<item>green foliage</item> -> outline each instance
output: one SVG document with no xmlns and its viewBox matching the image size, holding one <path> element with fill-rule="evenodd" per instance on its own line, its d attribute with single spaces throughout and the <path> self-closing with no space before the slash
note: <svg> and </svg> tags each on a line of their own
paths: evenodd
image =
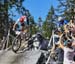
<svg viewBox="0 0 75 64">
<path fill-rule="evenodd" d="M 46 20 L 53 20 L 53 15 L 55 14 L 53 6 L 52 5 L 48 13 Z"/>
<path fill-rule="evenodd" d="M 31 15 L 29 19 L 30 23 L 31 24 L 35 24 L 34 17 L 32 16 Z"/>
<path fill-rule="evenodd" d="M 55 29 L 55 24 L 53 22 L 49 22 L 45 21 L 43 24 L 43 33 L 44 37 L 46 37 L 50 38 L 52 34 L 52 30 Z"/>
<path fill-rule="evenodd" d="M 58 3 L 58 8 L 57 9 L 59 10 L 57 10 L 61 15 L 62 16 L 69 20 L 72 19 L 74 20 L 75 18 L 74 19 L 75 15 L 75 0 L 58 0 L 59 4 Z"/>
<path fill-rule="evenodd" d="M 54 18 L 53 17 L 55 13 L 54 10 L 53 6 L 52 5 L 51 7 L 46 18 L 45 22 L 44 22 L 42 27 L 43 31 L 44 38 L 45 37 L 46 37 L 50 38 L 52 34 L 52 30 L 55 28 L 55 24 L 52 22 L 54 22 Z"/>
<path fill-rule="evenodd" d="M 42 25 L 43 21 L 41 17 L 38 18 L 38 24 L 37 22 L 38 26 L 37 24 L 38 28 L 38 32 L 41 32 L 42 34 Z"/>
<path fill-rule="evenodd" d="M 23 12 L 25 10 L 24 7 L 22 6 L 22 3 L 24 0 L 2 0 L 0 1 L 0 27 L 1 29 L 0 29 L 0 38 L 2 38 L 3 35 L 4 35 L 5 31 L 7 31 L 10 25 L 9 25 L 9 20 L 10 20 L 9 16 L 12 16 L 12 14 L 9 14 L 9 12 L 8 11 L 10 11 L 10 9 L 12 9 L 13 7 L 16 8 L 17 11 Z M 11 19 L 12 19 L 12 18 Z"/>
<path fill-rule="evenodd" d="M 36 25 L 34 23 L 31 28 L 31 35 L 35 34 L 37 31 Z"/>
<path fill-rule="evenodd" d="M 36 33 L 36 24 L 34 20 L 33 16 L 30 16 L 29 21 L 30 25 L 30 29 L 31 35 Z"/>
</svg>

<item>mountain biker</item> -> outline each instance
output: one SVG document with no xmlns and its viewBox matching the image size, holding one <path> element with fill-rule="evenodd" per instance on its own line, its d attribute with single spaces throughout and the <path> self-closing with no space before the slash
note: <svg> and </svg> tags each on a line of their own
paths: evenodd
<svg viewBox="0 0 75 64">
<path fill-rule="evenodd" d="M 17 27 L 17 32 L 18 31 L 24 31 L 26 27 L 27 23 L 27 16 L 21 16 L 15 23 L 13 26 L 13 30 L 16 30 Z M 18 25 L 19 27 L 16 26 Z"/>
</svg>

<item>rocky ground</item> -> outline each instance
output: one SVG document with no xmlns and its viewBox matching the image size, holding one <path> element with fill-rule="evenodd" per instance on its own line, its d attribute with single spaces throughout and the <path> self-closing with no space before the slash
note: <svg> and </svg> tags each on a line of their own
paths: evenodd
<svg viewBox="0 0 75 64">
<path fill-rule="evenodd" d="M 40 58 L 41 52 L 39 50 L 35 51 L 34 50 L 30 51 L 32 50 L 28 51 L 24 52 L 25 53 L 15 54 L 12 50 L 6 51 L 2 51 L 1 49 L 0 54 L 0 64 L 36 64 L 36 61 L 37 63 L 39 56 Z"/>
</svg>

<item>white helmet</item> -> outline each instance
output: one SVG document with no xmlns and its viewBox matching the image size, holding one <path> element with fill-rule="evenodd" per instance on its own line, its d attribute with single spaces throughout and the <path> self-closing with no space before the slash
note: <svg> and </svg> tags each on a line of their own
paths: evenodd
<svg viewBox="0 0 75 64">
<path fill-rule="evenodd" d="M 58 21 L 60 21 L 64 19 L 62 17 L 58 17 Z"/>
</svg>

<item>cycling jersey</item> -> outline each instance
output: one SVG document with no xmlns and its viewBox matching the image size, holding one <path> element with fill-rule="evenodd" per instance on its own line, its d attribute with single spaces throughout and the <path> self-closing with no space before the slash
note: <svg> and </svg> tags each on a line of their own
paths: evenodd
<svg viewBox="0 0 75 64">
<path fill-rule="evenodd" d="M 23 30 L 22 29 L 26 24 L 27 26 L 27 17 L 25 16 L 23 16 L 17 20 L 15 24 L 17 24 L 19 26 L 15 29 L 19 31 L 19 30 Z"/>
</svg>

